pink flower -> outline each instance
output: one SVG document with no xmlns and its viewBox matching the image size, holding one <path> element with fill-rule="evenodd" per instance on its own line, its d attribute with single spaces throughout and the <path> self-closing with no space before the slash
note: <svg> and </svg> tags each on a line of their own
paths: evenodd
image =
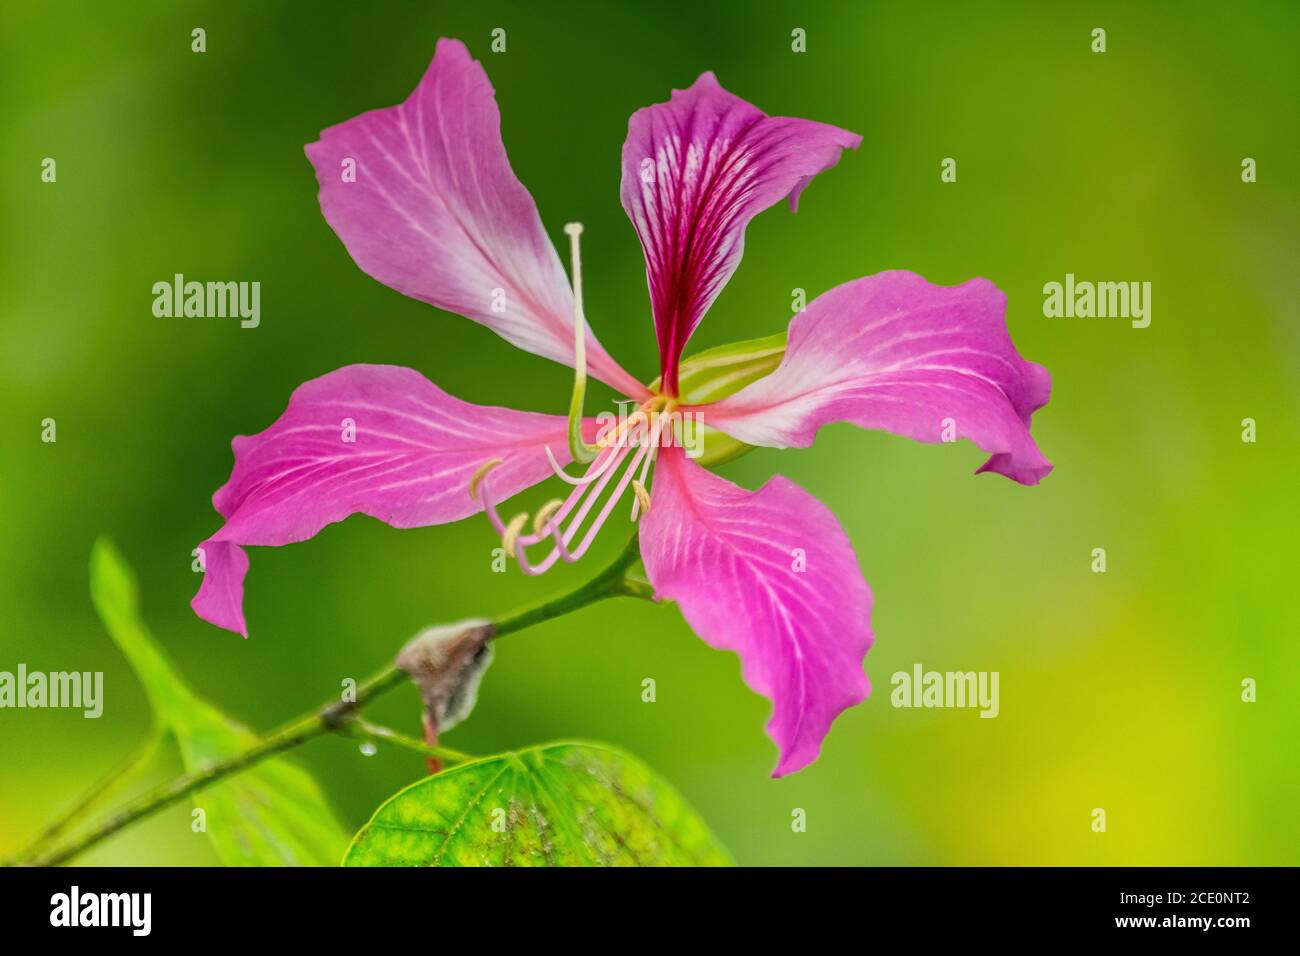
<svg viewBox="0 0 1300 956">
<path fill-rule="evenodd" d="M 577 367 L 577 409 L 586 369 L 636 403 L 639 413 L 613 430 L 593 422 L 458 401 L 410 368 L 366 365 L 347 366 L 300 386 L 282 417 L 259 435 L 234 439 L 234 473 L 213 499 L 226 524 L 203 544 L 207 573 L 192 606 L 204 620 L 246 635 L 242 604 L 247 545 L 281 545 L 310 538 L 328 524 L 361 512 L 400 528 L 440 524 L 485 511 L 511 554 L 528 574 L 581 557 L 619 500 L 630 500 L 647 575 L 658 597 L 677 602 L 688 622 L 710 645 L 738 652 L 746 684 L 774 702 L 768 732 L 779 748 L 778 777 L 812 763 L 834 718 L 870 693 L 862 661 L 871 644 L 871 597 L 848 539 L 827 506 L 779 475 L 751 493 L 700 467 L 682 449 L 682 412 L 747 444 L 807 447 L 825 422 L 847 421 L 929 442 L 966 437 L 992 455 L 981 468 L 1033 485 L 1051 469 L 1029 433 L 1030 416 L 1049 399 L 1049 374 L 1018 356 L 1005 328 L 1005 296 L 986 279 L 940 288 L 909 272 L 888 272 L 846 283 L 819 297 L 792 320 L 780 367 L 717 402 L 691 405 L 679 385 L 680 359 L 690 336 L 739 263 L 748 220 L 786 196 L 794 206 L 804 187 L 861 137 L 835 127 L 801 119 L 769 117 L 703 74 L 691 88 L 633 114 L 622 154 L 622 202 L 642 243 L 661 363 L 660 385 L 653 391 L 632 378 L 601 347 L 582 318 L 576 227 L 571 227 L 577 301 L 529 194 L 511 171 L 501 139 L 494 93 L 480 64 L 456 41 L 440 40 L 430 69 L 406 102 L 333 126 L 306 150 L 319 178 L 321 210 L 362 270 L 398 291 L 482 323 L 522 349 Z M 588 468 L 565 499 L 543 508 L 530 532 L 524 516 L 502 521 L 496 504 L 550 476 L 577 458 Z"/>
</svg>

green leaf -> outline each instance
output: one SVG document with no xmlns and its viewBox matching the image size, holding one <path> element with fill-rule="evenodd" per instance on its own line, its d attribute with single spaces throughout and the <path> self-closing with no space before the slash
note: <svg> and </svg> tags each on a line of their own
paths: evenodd
<svg viewBox="0 0 1300 956">
<path fill-rule="evenodd" d="M 788 334 L 783 331 L 765 337 L 737 342 L 705 350 L 682 361 L 679 367 L 679 399 L 683 404 L 698 405 L 721 400 L 774 371 L 784 357 Z M 703 451 L 696 463 L 706 466 L 714 466 L 734 459 L 751 450 L 753 446 L 743 443 L 708 425 L 705 411 L 705 420 L 700 429 Z M 658 379 L 650 385 L 652 391 L 658 391 L 660 383 Z"/>
<path fill-rule="evenodd" d="M 349 840 L 311 776 L 287 760 L 279 757 L 265 760 L 220 783 L 194 794 L 194 806 L 204 810 L 206 831 L 222 861 L 228 865 L 335 865 Z M 187 772 L 199 771 L 238 754 L 259 742 L 256 734 L 203 700 L 185 683 L 140 618 L 137 586 L 133 573 L 109 540 L 99 539 L 91 556 L 91 595 L 100 618 L 144 686 L 158 729 L 176 740 Z"/>
<path fill-rule="evenodd" d="M 692 866 L 732 865 L 731 857 L 678 792 L 634 757 L 603 745 L 583 742 L 556 742 L 470 762 L 423 779 L 388 799 L 355 837 L 343 862 L 345 866 L 595 865 Z"/>
</svg>

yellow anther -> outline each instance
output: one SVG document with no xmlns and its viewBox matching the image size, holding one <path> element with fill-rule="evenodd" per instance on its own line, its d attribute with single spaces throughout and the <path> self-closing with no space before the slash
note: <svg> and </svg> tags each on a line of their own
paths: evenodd
<svg viewBox="0 0 1300 956">
<path fill-rule="evenodd" d="M 490 471 L 503 463 L 502 459 L 497 458 L 486 461 L 478 468 L 471 478 L 468 487 L 468 491 L 470 499 L 476 499 L 478 495 L 479 486 Z"/>
<path fill-rule="evenodd" d="M 562 507 L 564 503 L 563 499 L 557 498 L 547 502 L 537 513 L 533 520 L 532 526 L 534 534 L 540 535 L 545 527 L 558 510 Z"/>
<path fill-rule="evenodd" d="M 631 484 L 640 505 L 643 513 L 649 513 L 651 505 L 651 498 L 643 483 L 639 480 L 634 479 Z"/>
<path fill-rule="evenodd" d="M 516 540 L 528 520 L 528 513 L 521 512 L 511 519 L 506 528 L 502 538 L 502 544 L 507 556 L 514 556 Z"/>
</svg>

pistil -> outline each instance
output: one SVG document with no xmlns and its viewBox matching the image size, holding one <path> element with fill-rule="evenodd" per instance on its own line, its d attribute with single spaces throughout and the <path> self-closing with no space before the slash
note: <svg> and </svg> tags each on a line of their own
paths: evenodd
<svg viewBox="0 0 1300 956">
<path fill-rule="evenodd" d="M 569 411 L 568 426 L 568 441 L 571 456 L 576 463 L 587 464 L 594 460 L 598 449 L 586 443 L 582 434 L 586 381 L 585 335 L 586 323 L 583 306 L 580 243 L 583 226 L 580 222 L 565 224 L 564 230 L 570 238 L 572 280 L 574 303 L 574 383 Z"/>
</svg>

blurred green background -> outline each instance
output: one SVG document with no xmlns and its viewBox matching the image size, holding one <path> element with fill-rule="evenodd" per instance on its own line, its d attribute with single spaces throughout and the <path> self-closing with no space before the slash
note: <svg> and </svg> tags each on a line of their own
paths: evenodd
<svg viewBox="0 0 1300 956">
<path fill-rule="evenodd" d="M 0 710 L 0 856 L 15 849 L 128 751 L 149 725 L 144 695 L 96 620 L 87 593 L 87 557 L 96 535 L 110 533 L 141 576 L 147 620 L 196 687 L 232 714 L 264 729 L 335 694 L 342 678 L 368 675 L 421 626 L 530 604 L 586 578 L 622 545 L 611 532 L 588 561 L 539 580 L 491 573 L 487 521 L 403 532 L 357 516 L 300 545 L 251 551 L 247 642 L 195 619 L 190 550 L 220 523 L 208 500 L 231 470 L 230 437 L 266 428 L 300 382 L 354 361 L 409 364 L 465 400 L 563 413 L 571 373 L 513 348 L 485 329 L 393 292 L 359 271 L 320 215 L 304 147 L 326 126 L 404 98 L 425 70 L 439 35 L 463 38 L 495 83 L 509 156 L 555 238 L 566 220 L 584 221 L 588 314 L 605 346 L 645 381 L 658 372 L 640 252 L 618 200 L 619 154 L 629 114 L 712 68 L 725 86 L 769 112 L 824 120 L 864 134 L 864 145 L 811 185 L 796 217 L 778 207 L 752 223 L 744 262 L 692 342 L 692 350 L 782 329 L 795 286 L 813 295 L 858 276 L 904 267 L 945 285 L 984 275 L 1009 293 L 1008 325 L 1021 352 L 1052 370 L 1054 393 L 1033 431 L 1057 470 L 1035 489 L 972 473 L 984 457 L 972 445 L 932 446 L 834 425 L 811 451 L 756 451 L 723 471 L 752 489 L 778 469 L 829 503 L 847 529 L 876 597 L 871 699 L 839 720 L 812 768 L 773 782 L 766 702 L 743 688 L 736 658 L 705 647 L 671 606 L 610 602 L 503 640 L 474 717 L 445 742 L 481 754 L 571 735 L 606 740 L 637 753 L 677 785 L 744 864 L 1294 864 L 1300 861 L 1300 617 L 1295 599 L 1300 369 L 1297 5 L 1251 4 L 262 3 L 5 3 L 0 10 L 0 324 L 0 670 L 104 670 L 105 713 Z M 298 751 L 351 827 L 424 769 L 419 756 L 326 738 Z M 262 326 L 244 331 L 235 320 L 153 318 L 151 285 L 174 275 L 262 282 Z M 889 676 L 918 662 L 931 670 L 999 670 L 1002 714 L 891 708 Z M 1042 286 L 1070 272 L 1080 279 L 1151 281 L 1153 322 L 1044 318 Z M 101 845 L 87 862 L 201 864 L 216 858 L 179 807 Z M 402 690 L 379 703 L 376 719 L 418 733 L 416 693 Z M 940 183 L 942 158 L 958 160 L 958 182 Z M 57 158 L 57 184 L 39 181 L 45 156 Z M 57 419 L 57 444 L 39 441 L 43 418 Z M 1092 28 L 1107 29 L 1107 53 L 1090 52 Z M 494 27 L 507 29 L 507 53 L 489 52 Z M 1090 572 L 1095 547 L 1108 549 L 1108 573 Z M 1242 158 L 1258 161 L 1258 183 L 1241 182 Z M 642 678 L 657 679 L 658 702 L 641 702 Z M 1241 442 L 1244 417 L 1258 420 L 1258 443 Z M 190 52 L 190 29 L 202 26 L 208 52 Z M 1108 833 L 1091 832 L 1094 807 L 1108 811 Z M 793 28 L 807 30 L 807 53 L 790 52 Z M 1256 704 L 1239 699 L 1246 677 L 1259 682 Z M 807 811 L 807 833 L 791 832 L 792 809 Z"/>
</svg>

